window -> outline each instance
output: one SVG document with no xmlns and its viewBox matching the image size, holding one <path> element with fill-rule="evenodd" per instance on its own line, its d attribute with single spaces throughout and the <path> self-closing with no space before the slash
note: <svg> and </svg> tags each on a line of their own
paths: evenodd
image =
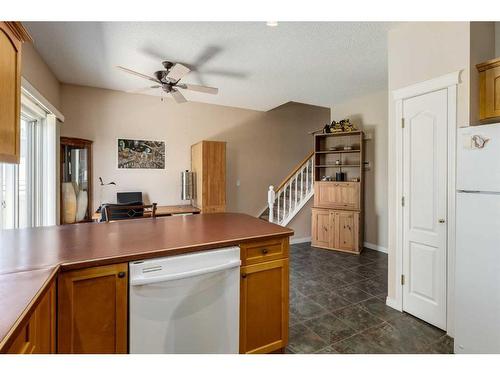
<svg viewBox="0 0 500 375">
<path fill-rule="evenodd" d="M 40 108 L 23 94 L 20 127 L 20 164 L 14 164 L 0 163 L 0 229 L 21 228 L 55 224 L 55 118 Z"/>
</svg>

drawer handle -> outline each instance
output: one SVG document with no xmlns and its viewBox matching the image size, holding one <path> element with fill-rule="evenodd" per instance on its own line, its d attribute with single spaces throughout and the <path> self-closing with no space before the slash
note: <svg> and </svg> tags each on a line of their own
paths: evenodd
<svg viewBox="0 0 500 375">
<path fill-rule="evenodd" d="M 264 248 L 263 250 L 262 248 L 262 254 L 264 254 L 264 255 L 268 253 L 268 249 Z"/>
<path fill-rule="evenodd" d="M 247 277 L 247 274 L 246 273 L 242 273 L 241 276 L 243 279 Z"/>
<path fill-rule="evenodd" d="M 118 274 L 118 278 L 124 278 L 126 274 L 125 272 L 119 272 Z"/>
</svg>

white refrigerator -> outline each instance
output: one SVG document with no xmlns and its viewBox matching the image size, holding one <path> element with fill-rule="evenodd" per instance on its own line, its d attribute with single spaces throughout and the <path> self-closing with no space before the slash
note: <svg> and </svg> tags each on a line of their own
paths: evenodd
<svg viewBox="0 0 500 375">
<path fill-rule="evenodd" d="M 456 234 L 455 313 L 455 353 L 500 353 L 500 124 L 487 125 L 462 128 L 458 129 L 457 148 L 457 194 L 456 207 L 457 211 Z"/>
</svg>

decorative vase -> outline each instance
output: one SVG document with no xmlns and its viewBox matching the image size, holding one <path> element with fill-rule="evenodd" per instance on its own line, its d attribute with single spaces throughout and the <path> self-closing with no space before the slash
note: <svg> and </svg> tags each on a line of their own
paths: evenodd
<svg viewBox="0 0 500 375">
<path fill-rule="evenodd" d="M 77 200 L 74 187 L 72 182 L 63 182 L 62 185 L 63 208 L 63 212 L 62 223 L 74 223 L 76 218 Z"/>
<path fill-rule="evenodd" d="M 80 190 L 77 197 L 76 208 L 76 222 L 79 222 L 85 219 L 85 216 L 87 212 L 88 204 L 88 195 L 87 191 L 83 190 Z"/>
</svg>

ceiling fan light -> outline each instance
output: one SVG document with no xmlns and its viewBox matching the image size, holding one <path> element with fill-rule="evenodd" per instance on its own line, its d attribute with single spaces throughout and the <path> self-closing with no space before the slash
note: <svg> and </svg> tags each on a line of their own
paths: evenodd
<svg viewBox="0 0 500 375">
<path fill-rule="evenodd" d="M 278 22 L 276 21 L 267 21 L 266 24 L 267 26 L 272 27 L 276 27 L 278 26 Z"/>
</svg>

